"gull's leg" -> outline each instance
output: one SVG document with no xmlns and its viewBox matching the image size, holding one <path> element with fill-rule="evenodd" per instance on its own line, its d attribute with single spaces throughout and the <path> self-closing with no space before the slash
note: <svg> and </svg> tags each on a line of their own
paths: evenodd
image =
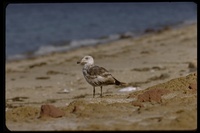
<svg viewBox="0 0 200 133">
<path fill-rule="evenodd" d="M 102 85 L 101 88 L 101 95 L 100 95 L 102 98 Z"/>
<path fill-rule="evenodd" d="M 95 95 L 95 87 L 93 85 L 93 99 Z"/>
</svg>

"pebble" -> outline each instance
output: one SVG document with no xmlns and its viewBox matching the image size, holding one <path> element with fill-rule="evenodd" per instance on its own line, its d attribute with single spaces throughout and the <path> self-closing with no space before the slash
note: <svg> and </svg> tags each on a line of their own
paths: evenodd
<svg viewBox="0 0 200 133">
<path fill-rule="evenodd" d="M 197 62 L 195 61 L 190 62 L 188 64 L 188 68 L 197 68 Z"/>
<path fill-rule="evenodd" d="M 190 72 L 193 72 L 197 70 L 197 61 L 192 61 L 188 63 L 188 67 Z"/>
</svg>

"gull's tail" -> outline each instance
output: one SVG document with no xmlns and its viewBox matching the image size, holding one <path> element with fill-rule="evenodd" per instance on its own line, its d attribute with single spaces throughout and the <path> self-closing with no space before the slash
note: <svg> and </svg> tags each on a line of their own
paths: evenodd
<svg viewBox="0 0 200 133">
<path fill-rule="evenodd" d="M 115 85 L 124 86 L 128 85 L 126 84 L 128 83 L 121 82 L 114 78 L 115 82 Z"/>
</svg>

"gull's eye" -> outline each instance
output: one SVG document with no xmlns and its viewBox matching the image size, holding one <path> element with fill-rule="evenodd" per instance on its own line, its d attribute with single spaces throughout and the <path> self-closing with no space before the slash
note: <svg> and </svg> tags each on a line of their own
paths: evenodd
<svg viewBox="0 0 200 133">
<path fill-rule="evenodd" d="M 84 58 L 87 60 L 88 60 L 88 57 Z"/>
</svg>

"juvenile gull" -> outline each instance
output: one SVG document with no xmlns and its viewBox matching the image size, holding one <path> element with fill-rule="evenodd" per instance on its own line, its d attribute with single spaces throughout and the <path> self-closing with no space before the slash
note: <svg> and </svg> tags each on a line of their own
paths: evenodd
<svg viewBox="0 0 200 133">
<path fill-rule="evenodd" d="M 105 68 L 97 66 L 98 65 L 94 65 L 94 60 L 92 56 L 87 56 L 89 55 L 85 56 L 82 59 L 76 63 L 79 64 L 83 65 L 83 67 L 82 71 L 85 78 L 88 83 L 93 86 L 93 98 L 95 95 L 95 87 L 100 86 L 101 90 L 101 95 L 100 95 L 102 98 L 102 86 L 111 85 L 122 85 L 126 83 L 123 83 L 114 78 Z"/>
</svg>

